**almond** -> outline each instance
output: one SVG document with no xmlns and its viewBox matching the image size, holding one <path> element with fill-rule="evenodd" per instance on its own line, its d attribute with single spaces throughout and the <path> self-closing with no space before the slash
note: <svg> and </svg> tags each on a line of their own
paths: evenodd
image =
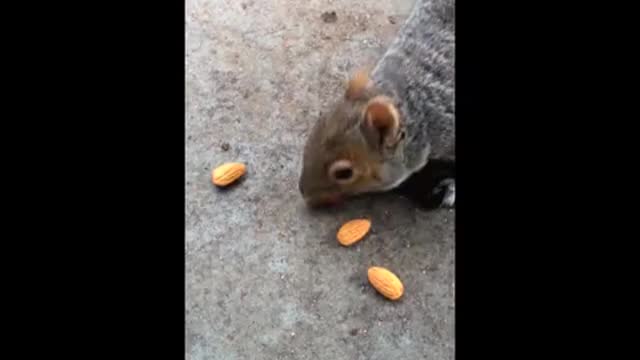
<svg viewBox="0 0 640 360">
<path fill-rule="evenodd" d="M 371 225 L 370 221 L 366 219 L 356 219 L 348 222 L 343 225 L 339 230 L 337 234 L 337 238 L 340 244 L 344 246 L 348 246 L 352 245 L 363 238 L 367 234 L 370 229 Z"/>
<path fill-rule="evenodd" d="M 404 288 L 402 283 L 397 276 L 387 269 L 380 267 L 370 267 L 368 270 L 368 279 L 371 284 L 377 291 L 390 300 L 398 300 L 403 294 Z"/>
<path fill-rule="evenodd" d="M 246 166 L 241 163 L 226 163 L 214 169 L 212 173 L 212 181 L 215 185 L 223 187 L 228 185 L 232 183 L 245 174 L 246 170 Z"/>
</svg>

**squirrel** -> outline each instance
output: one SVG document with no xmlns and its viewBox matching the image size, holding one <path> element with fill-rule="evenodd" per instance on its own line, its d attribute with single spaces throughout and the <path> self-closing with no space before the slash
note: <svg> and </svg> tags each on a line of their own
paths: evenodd
<svg viewBox="0 0 640 360">
<path fill-rule="evenodd" d="M 299 181 L 299 190 L 309 206 L 334 204 L 347 197 L 366 193 L 383 192 L 397 188 L 413 174 L 426 167 L 429 161 L 455 165 L 454 62 L 455 39 L 454 28 L 454 0 L 416 0 L 414 7 L 395 39 L 370 73 L 365 70 L 358 71 L 349 81 L 345 93 L 330 110 L 315 123 L 304 145 L 302 170 Z M 453 207 L 455 203 L 455 177 L 441 180 L 432 190 L 442 194 L 440 206 Z"/>
</svg>

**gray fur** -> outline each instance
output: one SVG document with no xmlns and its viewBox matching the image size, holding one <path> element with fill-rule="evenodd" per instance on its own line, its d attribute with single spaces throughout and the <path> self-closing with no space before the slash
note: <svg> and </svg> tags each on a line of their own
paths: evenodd
<svg viewBox="0 0 640 360">
<path fill-rule="evenodd" d="M 448 178 L 441 181 L 432 192 L 434 195 L 440 192 L 445 192 L 442 199 L 441 206 L 445 208 L 451 208 L 455 207 L 455 179 Z"/>
<path fill-rule="evenodd" d="M 454 24 L 454 0 L 417 0 L 412 12 L 398 35 L 372 73 L 372 79 L 376 88 L 394 99 L 401 115 L 403 125 L 406 129 L 406 137 L 402 151 L 402 161 L 408 171 L 413 172 L 423 167 L 429 157 L 455 161 L 454 66 L 455 45 Z"/>
</svg>

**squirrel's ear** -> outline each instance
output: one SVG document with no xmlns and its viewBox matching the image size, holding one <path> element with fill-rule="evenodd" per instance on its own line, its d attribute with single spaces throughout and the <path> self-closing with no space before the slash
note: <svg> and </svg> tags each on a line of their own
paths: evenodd
<svg viewBox="0 0 640 360">
<path fill-rule="evenodd" d="M 375 131 L 379 136 L 380 142 L 384 142 L 386 145 L 391 146 L 395 144 L 398 140 L 398 136 L 400 125 L 400 121 L 398 111 L 390 99 L 383 96 L 377 96 L 369 101 L 365 109 L 365 114 L 364 118 L 367 128 Z"/>
<path fill-rule="evenodd" d="M 363 95 L 366 89 L 369 85 L 370 81 L 367 69 L 363 68 L 356 72 L 351 79 L 348 84 L 347 89 L 345 96 L 348 100 L 353 100 L 357 99 Z"/>
</svg>

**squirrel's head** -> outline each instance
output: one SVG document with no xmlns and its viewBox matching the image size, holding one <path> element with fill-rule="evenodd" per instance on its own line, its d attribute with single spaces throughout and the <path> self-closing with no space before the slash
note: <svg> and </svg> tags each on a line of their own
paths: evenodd
<svg viewBox="0 0 640 360">
<path fill-rule="evenodd" d="M 308 137 L 304 150 L 302 173 L 299 182 L 299 190 L 309 205 L 314 206 L 334 203 L 347 196 L 363 193 L 385 190 L 396 185 L 399 179 L 404 176 L 401 164 L 402 146 L 398 146 L 404 139 L 399 112 L 391 99 L 378 94 L 365 72 L 361 71 L 350 80 L 344 98 L 317 121 Z"/>
</svg>

